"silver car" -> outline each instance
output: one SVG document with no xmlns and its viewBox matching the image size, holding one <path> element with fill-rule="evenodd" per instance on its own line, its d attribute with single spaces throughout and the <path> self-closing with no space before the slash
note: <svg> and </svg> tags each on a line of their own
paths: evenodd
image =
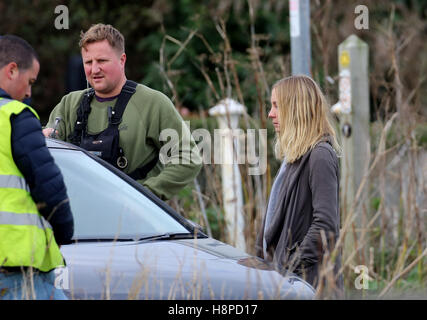
<svg viewBox="0 0 427 320">
<path fill-rule="evenodd" d="M 72 244 L 62 246 L 61 251 L 66 261 L 66 267 L 56 269 L 56 286 L 63 289 L 71 299 L 258 299 L 314 299 L 314 290 L 309 284 L 293 274 L 283 276 L 271 268 L 261 260 L 251 256 L 231 246 L 206 236 L 194 223 L 184 218 L 138 183 L 99 158 L 76 146 L 57 140 L 47 139 L 47 144 L 56 162 L 63 174 L 69 197 L 74 218 L 75 230 Z"/>
</svg>

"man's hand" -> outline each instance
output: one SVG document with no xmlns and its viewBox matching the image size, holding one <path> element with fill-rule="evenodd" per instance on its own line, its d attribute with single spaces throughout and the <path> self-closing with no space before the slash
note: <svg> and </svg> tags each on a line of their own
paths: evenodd
<svg viewBox="0 0 427 320">
<path fill-rule="evenodd" d="M 53 128 L 46 128 L 42 130 L 45 137 L 51 137 L 52 134 L 54 130 Z M 58 130 L 56 130 L 55 134 L 58 135 Z"/>
</svg>

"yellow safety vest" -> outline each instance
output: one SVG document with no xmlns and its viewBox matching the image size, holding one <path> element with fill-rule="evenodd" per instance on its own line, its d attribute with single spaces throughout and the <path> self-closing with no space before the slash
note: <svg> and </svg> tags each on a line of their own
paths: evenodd
<svg viewBox="0 0 427 320">
<path fill-rule="evenodd" d="M 64 261 L 54 237 L 52 228 L 48 221 L 44 219 L 39 212 L 30 194 L 29 188 L 22 174 L 14 162 L 12 155 L 10 118 L 12 114 L 19 114 L 26 109 L 30 110 L 39 118 L 36 112 L 30 107 L 18 101 L 0 98 L 0 267 L 33 267 L 44 272 L 49 271 L 60 266 L 64 266 Z"/>
</svg>

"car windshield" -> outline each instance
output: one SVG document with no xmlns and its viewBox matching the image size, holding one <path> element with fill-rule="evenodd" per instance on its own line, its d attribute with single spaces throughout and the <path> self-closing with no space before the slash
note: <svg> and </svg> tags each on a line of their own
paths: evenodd
<svg viewBox="0 0 427 320">
<path fill-rule="evenodd" d="M 138 239 L 153 235 L 169 233 L 188 233 L 188 230 L 161 208 L 140 192 L 118 176 L 93 159 L 78 150 L 50 149 L 55 161 L 60 168 L 66 185 L 74 220 L 74 240 L 88 239 L 116 239 L 121 240 Z"/>
</svg>

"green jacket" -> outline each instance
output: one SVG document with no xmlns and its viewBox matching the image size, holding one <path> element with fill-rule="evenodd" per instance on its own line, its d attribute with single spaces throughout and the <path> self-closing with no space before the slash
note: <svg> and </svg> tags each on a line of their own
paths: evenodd
<svg viewBox="0 0 427 320">
<path fill-rule="evenodd" d="M 187 126 L 168 97 L 161 92 L 151 89 L 144 85 L 138 84 L 135 92 L 128 103 L 119 126 L 120 138 L 120 144 L 128 161 L 128 166 L 124 169 L 124 173 L 130 173 L 148 163 L 161 151 L 161 155 L 170 148 L 169 155 L 176 155 L 175 159 L 169 156 L 166 161 L 158 161 L 155 167 L 148 173 L 146 179 L 137 181 L 148 188 L 163 200 L 169 199 L 196 177 L 202 167 L 201 158 L 196 144 Z M 84 90 L 72 92 L 65 95 L 51 113 L 47 127 L 53 128 L 56 116 L 62 117 L 58 127 L 58 139 L 69 142 L 69 136 L 73 131 L 77 116 L 77 112 Z M 108 128 L 108 117 L 107 110 L 108 106 L 114 106 L 117 99 L 105 102 L 100 102 L 94 97 L 91 103 L 91 112 L 88 118 L 88 134 L 96 134 Z M 176 133 L 177 142 L 173 149 L 170 143 L 172 139 L 167 137 L 171 130 Z"/>
</svg>

